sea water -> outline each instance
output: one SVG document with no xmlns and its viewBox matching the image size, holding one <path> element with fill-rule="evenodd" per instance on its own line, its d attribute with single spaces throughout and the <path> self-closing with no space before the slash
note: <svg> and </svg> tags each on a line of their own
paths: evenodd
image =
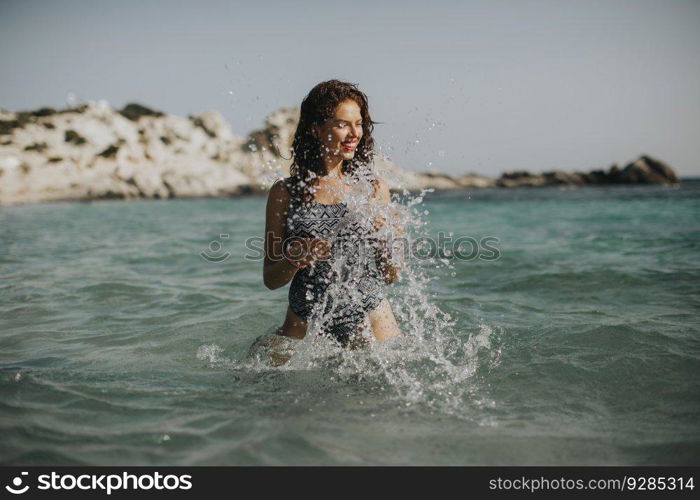
<svg viewBox="0 0 700 500">
<path fill-rule="evenodd" d="M 245 357 L 253 340 L 283 323 L 288 287 L 270 291 L 262 283 L 262 262 L 254 257 L 264 230 L 265 198 L 50 203 L 0 208 L 0 463 L 7 465 L 44 465 L 433 464 L 511 465 L 698 464 L 700 451 L 700 183 L 687 181 L 678 188 L 635 186 L 589 188 L 495 189 L 427 193 L 421 201 L 408 197 L 414 236 L 478 242 L 476 255 L 468 246 L 455 257 L 449 242 L 441 245 L 447 251 L 410 256 L 402 279 L 387 290 L 404 337 L 356 351 L 339 349 L 310 336 L 302 342 L 288 363 L 277 367 Z"/>
</svg>

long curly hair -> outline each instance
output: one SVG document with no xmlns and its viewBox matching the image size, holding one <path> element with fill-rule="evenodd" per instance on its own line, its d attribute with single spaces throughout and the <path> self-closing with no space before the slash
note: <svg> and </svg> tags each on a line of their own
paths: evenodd
<svg viewBox="0 0 700 500">
<path fill-rule="evenodd" d="M 307 203 L 312 201 L 319 178 L 327 174 L 323 160 L 322 149 L 323 145 L 313 132 L 314 125 L 320 127 L 328 120 L 332 118 L 338 105 L 346 99 L 354 100 L 360 108 L 363 133 L 352 160 L 344 160 L 341 169 L 344 175 L 353 176 L 361 165 L 371 166 L 374 152 L 373 127 L 378 122 L 373 122 L 370 116 L 367 96 L 358 89 L 357 85 L 334 79 L 317 84 L 302 101 L 299 120 L 292 144 L 293 161 L 290 167 L 290 179 L 295 200 Z M 379 183 L 373 173 L 370 180 L 376 191 Z"/>
</svg>

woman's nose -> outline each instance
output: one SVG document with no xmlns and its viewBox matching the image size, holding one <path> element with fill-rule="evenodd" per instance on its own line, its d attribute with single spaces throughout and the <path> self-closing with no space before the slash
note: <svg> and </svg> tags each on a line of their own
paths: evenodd
<svg viewBox="0 0 700 500">
<path fill-rule="evenodd" d="M 362 132 L 362 130 L 361 126 L 354 126 L 354 125 L 350 127 L 350 136 L 354 138 L 356 137 L 360 137 Z"/>
</svg>

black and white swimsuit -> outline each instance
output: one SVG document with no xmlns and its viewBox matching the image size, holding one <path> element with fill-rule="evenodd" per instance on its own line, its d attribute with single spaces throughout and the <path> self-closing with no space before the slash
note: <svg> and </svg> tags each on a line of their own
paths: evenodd
<svg viewBox="0 0 700 500">
<path fill-rule="evenodd" d="M 377 308 L 384 297 L 384 281 L 377 268 L 371 245 L 371 238 L 374 229 L 368 217 L 351 211 L 345 203 L 326 205 L 314 201 L 305 205 L 292 197 L 287 212 L 286 239 L 301 238 L 318 238 L 328 240 L 331 244 L 331 259 L 324 261 L 316 261 L 313 265 L 297 271 L 291 283 L 288 296 L 290 308 L 305 321 L 312 319 L 320 320 L 322 332 L 329 333 L 343 344 L 363 325 L 369 312 Z"/>
</svg>

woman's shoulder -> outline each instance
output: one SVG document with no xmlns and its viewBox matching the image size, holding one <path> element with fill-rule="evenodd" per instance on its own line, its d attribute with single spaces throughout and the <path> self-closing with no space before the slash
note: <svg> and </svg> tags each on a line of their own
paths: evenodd
<svg viewBox="0 0 700 500">
<path fill-rule="evenodd" d="M 371 163 L 369 164 L 361 164 L 354 170 L 353 174 L 354 178 L 358 181 L 363 180 L 372 184 L 376 187 L 385 186 L 387 185 L 384 179 L 376 170 L 375 165 Z"/>
<path fill-rule="evenodd" d="M 270 192 L 279 195 L 285 195 L 289 196 L 291 192 L 292 188 L 292 184 L 291 177 L 280 177 L 273 183 L 270 189 Z"/>
<path fill-rule="evenodd" d="M 378 186 L 382 189 L 387 189 L 388 191 L 388 184 L 384 178 L 380 175 L 375 173 L 374 178 Z"/>
<path fill-rule="evenodd" d="M 289 202 L 291 198 L 290 187 L 287 182 L 285 178 L 278 178 L 272 185 L 269 191 L 268 199 L 270 203 L 274 205 L 278 205 L 282 207 L 286 206 Z"/>
<path fill-rule="evenodd" d="M 391 196 L 388 184 L 384 178 L 378 174 L 375 174 L 373 183 L 374 187 L 374 195 L 375 199 L 381 203 L 389 203 L 391 200 Z"/>
</svg>

